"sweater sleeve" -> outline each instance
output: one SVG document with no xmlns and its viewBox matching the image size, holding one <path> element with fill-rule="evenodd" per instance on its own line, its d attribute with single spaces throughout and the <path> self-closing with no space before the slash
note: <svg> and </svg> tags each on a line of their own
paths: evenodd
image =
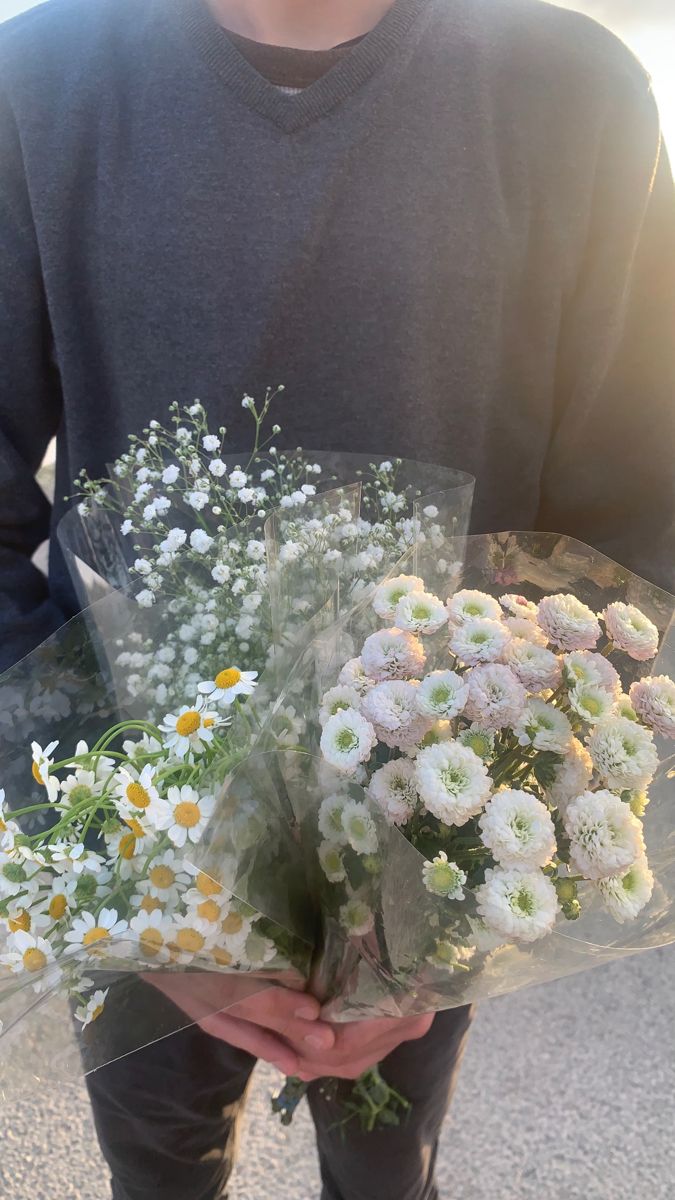
<svg viewBox="0 0 675 1200">
<path fill-rule="evenodd" d="M 661 138 L 658 113 L 647 77 L 641 73 L 638 84 L 633 76 L 610 107 L 600 151 L 586 253 L 574 293 L 568 301 L 561 329 L 555 421 L 542 481 L 538 528 L 566 532 L 600 549 L 635 572 L 675 592 L 675 190 L 667 153 Z"/>
<path fill-rule="evenodd" d="M 10 104 L 0 93 L 0 630 L 0 672 L 27 653 L 62 623 L 63 618 L 50 599 L 46 578 L 32 563 L 32 555 L 49 534 L 50 506 L 34 477 L 60 421 L 61 403 L 57 371 L 50 360 L 50 331 L 41 276 L 40 259 L 22 160 L 20 139 Z"/>
</svg>

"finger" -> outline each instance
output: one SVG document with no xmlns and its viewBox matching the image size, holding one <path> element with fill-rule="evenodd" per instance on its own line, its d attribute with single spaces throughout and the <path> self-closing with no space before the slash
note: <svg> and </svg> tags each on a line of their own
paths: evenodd
<svg viewBox="0 0 675 1200">
<path fill-rule="evenodd" d="M 433 1014 L 424 1014 L 419 1017 L 402 1019 L 388 1018 L 344 1024 L 336 1028 L 334 1055 L 344 1061 L 350 1061 L 371 1053 L 371 1048 L 378 1050 L 383 1058 L 391 1049 L 405 1041 L 418 1039 L 427 1033 L 433 1021 Z"/>
<path fill-rule="evenodd" d="M 265 1025 L 270 1017 L 277 1023 L 281 1021 L 295 1018 L 305 1021 L 317 1021 L 321 1012 L 321 1005 L 312 995 L 292 991 L 286 988 L 271 986 L 238 1004 L 232 1005 L 231 1014 L 246 1020 L 252 1020 Z"/>
<path fill-rule="evenodd" d="M 285 1075 L 296 1075 L 300 1059 L 296 1052 L 281 1039 L 259 1026 L 221 1014 L 215 1014 L 200 1021 L 199 1025 L 207 1033 L 254 1056 L 272 1064 Z"/>
</svg>

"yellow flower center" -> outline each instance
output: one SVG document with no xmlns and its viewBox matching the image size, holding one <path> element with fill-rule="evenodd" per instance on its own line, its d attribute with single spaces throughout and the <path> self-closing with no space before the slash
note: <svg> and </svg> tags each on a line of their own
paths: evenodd
<svg viewBox="0 0 675 1200">
<path fill-rule="evenodd" d="M 229 668 L 219 672 L 216 676 L 214 681 L 218 689 L 226 690 L 234 686 L 240 682 L 242 676 L 240 671 L 236 668 Z"/>
<path fill-rule="evenodd" d="M 9 930 L 14 933 L 19 931 L 30 932 L 31 926 L 31 918 L 29 912 L 24 909 L 15 917 L 8 920 L 8 924 Z"/>
<path fill-rule="evenodd" d="M 201 815 L 199 807 L 196 803 L 189 801 L 183 801 L 177 805 L 174 811 L 174 817 L 177 824 L 182 827 L 187 829 L 194 828 L 200 821 Z"/>
<path fill-rule="evenodd" d="M 177 946 L 180 950 L 195 953 L 202 949 L 205 943 L 205 938 L 196 930 L 192 928 L 183 928 L 178 931 L 175 941 Z"/>
<path fill-rule="evenodd" d="M 3 819 L 0 816 L 0 832 L 2 832 L 6 831 L 7 827 L 7 826 Z"/>
<path fill-rule="evenodd" d="M 103 1012 L 103 1006 L 104 1005 L 100 1004 L 95 1007 L 90 1016 L 90 1022 L 97 1020 Z"/>
<path fill-rule="evenodd" d="M 201 871 L 196 878 L 196 888 L 203 896 L 208 897 L 218 894 L 222 891 L 222 887 L 206 874 Z"/>
<path fill-rule="evenodd" d="M 141 911 L 150 912 L 157 910 L 163 911 L 163 905 L 160 900 L 149 895 L 144 896 L 140 906 Z"/>
<path fill-rule="evenodd" d="M 30 972 L 36 972 L 44 968 L 47 963 L 47 957 L 42 951 L 36 948 L 28 948 L 23 955 L 23 964 L 25 969 Z"/>
<path fill-rule="evenodd" d="M 212 956 L 217 965 L 222 966 L 229 966 L 232 962 L 232 955 L 226 950 L 219 947 L 215 947 L 212 952 Z"/>
<path fill-rule="evenodd" d="M 48 908 L 49 916 L 54 920 L 60 920 L 64 915 L 67 908 L 67 900 L 65 894 L 59 894 L 52 897 Z"/>
<path fill-rule="evenodd" d="M 212 728 L 215 724 L 215 718 L 211 717 L 205 718 L 203 723 L 205 728 Z"/>
<path fill-rule="evenodd" d="M 175 873 L 170 867 L 161 864 L 153 867 L 149 873 L 149 878 L 152 885 L 163 890 L 170 888 L 175 881 Z"/>
<path fill-rule="evenodd" d="M 133 806 L 138 809 L 145 809 L 150 803 L 150 796 L 146 789 L 139 783 L 135 781 L 126 786 L 126 797 Z"/>
<path fill-rule="evenodd" d="M 193 710 L 189 710 L 179 716 L 176 722 L 176 730 L 179 735 L 187 737 L 193 734 L 199 729 L 201 722 L 201 717 L 199 712 Z"/>
<path fill-rule="evenodd" d="M 125 818 L 125 822 L 131 831 L 135 839 L 139 840 L 144 839 L 145 833 L 139 822 L 134 818 Z"/>
<path fill-rule="evenodd" d="M 33 762 L 32 767 L 32 774 L 37 783 L 44 787 L 44 780 L 42 776 L 37 762 Z"/>
<path fill-rule="evenodd" d="M 207 899 L 200 904 L 197 909 L 198 915 L 207 921 L 215 923 L 218 919 L 220 915 L 220 909 L 217 903 L 211 899 Z"/>
<path fill-rule="evenodd" d="M 134 856 L 136 848 L 136 839 L 132 833 L 123 835 L 120 839 L 118 850 L 119 856 L 127 861 L 132 859 Z"/>
<path fill-rule="evenodd" d="M 98 942 L 109 939 L 110 935 L 108 930 L 100 926 L 95 926 L 95 927 L 87 931 L 83 938 L 83 945 L 88 947 Z"/>
<path fill-rule="evenodd" d="M 163 944 L 163 937 L 160 931 L 155 928 L 149 927 L 142 932 L 139 939 L 144 952 L 149 956 L 155 956 L 160 950 Z"/>
<path fill-rule="evenodd" d="M 227 934 L 235 934 L 239 932 L 243 926 L 243 919 L 238 913 L 231 913 L 222 921 L 222 930 Z"/>
</svg>

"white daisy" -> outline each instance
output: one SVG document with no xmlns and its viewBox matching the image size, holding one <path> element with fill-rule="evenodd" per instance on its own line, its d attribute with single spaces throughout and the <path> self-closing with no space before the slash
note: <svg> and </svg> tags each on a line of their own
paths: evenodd
<svg viewBox="0 0 675 1200">
<path fill-rule="evenodd" d="M 484 664 L 476 667 L 465 676 L 469 690 L 464 715 L 485 731 L 495 732 L 503 728 L 512 727 L 523 714 L 527 697 L 526 690 L 508 666 L 500 664 Z"/>
<path fill-rule="evenodd" d="M 221 702 L 227 705 L 232 704 L 235 698 L 242 695 L 251 695 L 257 685 L 258 672 L 250 671 L 242 671 L 234 666 L 220 671 L 213 680 L 203 681 L 198 684 L 198 691 L 207 696 L 211 702 Z"/>
<path fill-rule="evenodd" d="M 416 576 L 401 575 L 388 581 L 377 588 L 373 598 L 372 605 L 375 611 L 383 620 L 390 621 L 394 620 L 397 607 L 403 597 L 412 592 L 424 592 L 424 582 Z"/>
<path fill-rule="evenodd" d="M 521 746 L 531 746 L 540 751 L 549 751 L 560 754 L 566 753 L 573 737 L 571 725 L 566 715 L 552 705 L 536 697 L 528 697 L 523 713 L 514 724 L 513 731 Z"/>
<path fill-rule="evenodd" d="M 491 798 L 479 820 L 482 841 L 492 852 L 497 862 L 506 869 L 529 869 L 546 866 L 551 860 L 556 851 L 555 829 L 547 807 L 532 795 L 523 791 L 506 788 L 498 792 Z"/>
<path fill-rule="evenodd" d="M 347 801 L 342 812 L 342 824 L 348 842 L 354 851 L 361 855 L 367 855 L 375 853 L 378 845 L 376 828 L 375 823 L 366 806 L 356 801 Z"/>
<path fill-rule="evenodd" d="M 420 797 L 427 810 L 445 824 L 461 826 L 482 809 L 490 794 L 491 781 L 484 763 L 471 749 L 456 742 L 437 744 L 421 750 L 416 761 L 416 773 L 417 787 Z"/>
<path fill-rule="evenodd" d="M 675 682 L 668 676 L 663 675 L 641 679 L 630 686 L 630 701 L 635 711 L 652 730 L 665 737 L 675 738 Z"/>
<path fill-rule="evenodd" d="M 109 992 L 109 989 L 97 989 L 87 999 L 85 1004 L 77 1007 L 74 1014 L 77 1020 L 81 1021 L 83 1029 L 99 1018 L 102 1014 L 107 996 Z"/>
<path fill-rule="evenodd" d="M 156 770 L 151 764 L 146 764 L 140 771 L 132 765 L 127 765 L 119 770 L 116 777 L 113 792 L 117 799 L 117 807 L 119 812 L 126 815 L 135 813 L 143 815 L 153 802 L 159 800 L 159 794 L 154 783 Z"/>
<path fill-rule="evenodd" d="M 489 594 L 476 590 L 464 589 L 457 592 L 448 599 L 447 606 L 448 617 L 451 627 L 462 624 L 468 620 L 484 618 L 496 621 L 500 620 L 502 615 L 499 603 Z"/>
<path fill-rule="evenodd" d="M 651 899 L 654 887 L 654 877 L 649 867 L 646 856 L 641 855 L 625 873 L 598 881 L 597 886 L 605 908 L 619 924 L 635 920 Z"/>
<path fill-rule="evenodd" d="M 177 714 L 168 714 L 158 727 L 165 735 L 165 745 L 181 759 L 191 752 L 200 753 L 213 740 L 214 730 L 218 717 L 217 713 L 207 710 L 205 700 L 200 696 L 193 706 L 183 706 Z"/>
<path fill-rule="evenodd" d="M 421 681 L 417 694 L 417 706 L 420 713 L 426 717 L 450 720 L 461 713 L 467 701 L 469 692 L 467 683 L 463 677 L 451 670 L 437 670 L 429 674 Z"/>
<path fill-rule="evenodd" d="M 346 878 L 346 871 L 344 865 L 342 851 L 340 847 L 333 841 L 323 840 L 318 848 L 318 855 L 321 866 L 327 878 L 330 882 L 343 882 Z"/>
<path fill-rule="evenodd" d="M 49 889 L 40 895 L 40 906 L 46 915 L 53 923 L 61 920 L 78 906 L 77 892 L 78 878 L 68 878 L 62 875 L 57 875 L 50 879 Z"/>
<path fill-rule="evenodd" d="M 562 666 L 559 657 L 551 651 L 522 638 L 513 638 L 504 651 L 504 662 L 513 672 L 526 689 L 535 692 L 540 692 L 548 689 L 556 690 L 562 678 Z"/>
<path fill-rule="evenodd" d="M 372 679 L 379 681 L 415 678 L 423 672 L 425 660 L 425 653 L 420 640 L 408 631 L 393 628 L 372 633 L 366 640 L 362 649 L 361 660 L 367 675 Z"/>
<path fill-rule="evenodd" d="M 9 815 L 5 810 L 5 790 L 0 787 L 0 850 L 7 852 L 11 851 L 14 846 L 16 836 L 21 833 L 20 827 Z"/>
<path fill-rule="evenodd" d="M 450 641 L 450 649 L 462 663 L 471 666 L 481 663 L 494 663 L 503 656 L 511 636 L 503 622 L 487 618 L 469 618 L 453 629 Z"/>
<path fill-rule="evenodd" d="M 196 957 L 205 955 L 216 942 L 219 930 L 210 923 L 192 913 L 174 916 L 166 932 L 166 937 L 173 961 L 183 965 L 191 963 Z"/>
<path fill-rule="evenodd" d="M 407 759 L 391 760 L 372 774 L 367 794 L 383 813 L 388 823 L 392 825 L 401 825 L 406 823 L 413 814 L 419 801 L 419 796 L 417 791 L 415 763 Z"/>
<path fill-rule="evenodd" d="M 449 861 L 446 853 L 442 850 L 433 860 L 423 862 L 423 880 L 425 888 L 431 893 L 451 900 L 460 901 L 464 899 L 464 887 L 467 881 L 467 874 L 460 869 L 456 863 Z"/>
<path fill-rule="evenodd" d="M 240 962 L 253 971 L 260 970 L 275 959 L 277 955 L 277 949 L 273 940 L 262 935 L 257 929 L 253 928 L 248 935 L 242 947 Z"/>
<path fill-rule="evenodd" d="M 104 866 L 104 860 L 101 855 L 89 850 L 81 843 L 55 842 L 50 847 L 52 864 L 56 871 L 71 872 L 77 876 L 87 872 L 99 876 Z"/>
<path fill-rule="evenodd" d="M 396 609 L 394 621 L 397 627 L 419 635 L 426 635 L 435 633 L 447 623 L 447 610 L 440 600 L 435 596 L 421 589 L 409 593 L 400 599 Z"/>
<path fill-rule="evenodd" d="M 603 790 L 594 792 L 585 792 L 569 804 L 564 815 L 565 828 L 570 840 L 570 861 L 575 871 L 590 880 L 597 880 L 621 873 L 629 868 L 644 851 L 644 843 L 641 823 L 634 815 L 628 805 L 612 792 Z"/>
<path fill-rule="evenodd" d="M 190 878 L 188 867 L 173 849 L 169 849 L 154 857 L 148 867 L 147 878 L 141 886 L 141 890 L 165 904 L 173 905 L 180 895 L 189 886 Z"/>
<path fill-rule="evenodd" d="M 0 956 L 0 963 L 10 968 L 13 973 L 35 975 L 33 986 L 34 991 L 39 993 L 50 989 L 58 983 L 62 973 L 55 961 L 53 948 L 46 938 L 21 930 L 10 934 L 7 940 L 7 952 Z"/>
<path fill-rule="evenodd" d="M 58 741 L 52 741 L 44 749 L 36 742 L 31 742 L 32 758 L 32 775 L 37 783 L 45 788 L 49 800 L 55 803 L 60 789 L 60 781 L 49 773 L 55 759 L 50 756 L 58 746 Z"/>
<path fill-rule="evenodd" d="M 351 899 L 339 909 L 340 921 L 348 936 L 359 937 L 367 936 L 372 930 L 374 926 L 374 915 L 370 908 L 363 902 L 356 899 Z"/>
<path fill-rule="evenodd" d="M 611 789 L 641 791 L 647 788 L 658 767 L 658 756 L 651 731 L 624 717 L 612 717 L 594 727 L 587 740 L 588 748 L 595 767 L 603 782 Z"/>
<path fill-rule="evenodd" d="M 151 806 L 150 815 L 157 830 L 166 830 L 172 843 L 179 847 L 185 846 L 186 842 L 197 843 L 203 835 L 215 807 L 215 796 L 208 794 L 201 794 L 189 785 L 168 787 L 166 800 L 159 799 Z"/>
<path fill-rule="evenodd" d="M 323 729 L 320 742 L 321 750 L 325 759 L 338 770 L 352 774 L 360 764 L 368 759 L 377 742 L 377 737 L 372 725 L 360 713 L 353 709 L 346 709 L 338 712 L 327 721 Z"/>
<path fill-rule="evenodd" d="M 359 692 L 353 687 L 341 683 L 326 692 L 322 698 L 319 719 L 322 726 L 339 711 L 350 708 L 359 711 L 361 700 Z"/>
<path fill-rule="evenodd" d="M 126 920 L 120 919 L 116 910 L 103 908 L 97 915 L 88 911 L 84 911 L 74 918 L 71 929 L 64 935 L 64 940 L 73 952 L 83 948 L 90 953 L 97 955 L 113 952 L 113 941 L 128 934 L 128 924 Z"/>
<path fill-rule="evenodd" d="M 636 661 L 646 661 L 656 657 L 659 645 L 659 631 L 652 621 L 634 605 L 618 602 L 609 605 L 602 614 L 604 619 L 608 636 L 614 645 Z"/>
<path fill-rule="evenodd" d="M 561 762 L 553 767 L 551 781 L 546 788 L 546 798 L 563 812 L 569 802 L 577 797 L 587 789 L 593 775 L 593 763 L 588 751 L 577 738 L 573 738 Z"/>
<path fill-rule="evenodd" d="M 478 911 L 488 930 L 503 939 L 533 942 L 547 935 L 554 926 L 559 910 L 558 897 L 553 883 L 539 870 L 524 872 L 513 870 L 487 869 L 485 883 L 476 888 L 476 896 Z"/>
<path fill-rule="evenodd" d="M 584 650 L 592 650 L 596 645 L 601 634 L 601 628 L 596 614 L 572 594 L 556 594 L 544 597 L 539 603 L 537 613 L 538 622 L 550 641 L 565 651 Z"/>
</svg>

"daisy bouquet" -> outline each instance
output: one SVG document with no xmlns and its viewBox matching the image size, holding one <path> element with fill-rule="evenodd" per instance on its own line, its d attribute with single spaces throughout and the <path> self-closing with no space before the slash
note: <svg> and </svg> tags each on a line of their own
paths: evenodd
<svg viewBox="0 0 675 1200">
<path fill-rule="evenodd" d="M 43 1068 L 52 1080 L 60 1057 L 67 1071 L 83 1056 L 87 1071 L 189 1023 L 186 1013 L 155 1020 L 150 980 L 157 971 L 191 971 L 204 1017 L 275 981 L 301 989 L 309 979 L 316 914 L 308 902 L 306 863 L 294 811 L 276 757 L 280 748 L 301 747 L 306 729 L 300 694 L 290 689 L 300 650 L 334 624 L 339 604 L 354 607 L 413 543 L 439 547 L 447 521 L 458 531 L 466 528 L 473 484 L 467 475 L 414 464 L 343 456 L 278 452 L 261 431 L 277 393 L 269 392 L 260 408 L 246 396 L 255 427 L 251 454 L 226 455 L 224 429 L 211 433 L 201 404 L 172 412 L 169 426 L 153 422 L 100 481 L 81 476 L 78 506 L 59 533 L 82 602 L 90 606 L 0 681 L 6 714 L 0 725 L 3 764 L 0 821 L 0 1068 L 5 1091 L 41 1074 L 34 1044 L 49 1045 Z M 217 867 L 207 871 L 198 865 L 201 845 L 218 848 Z M 127 1019 L 138 1008 L 138 988 L 146 988 L 146 1022 Z M 75 1022 L 63 1017 L 62 999 L 69 999 Z"/>
<path fill-rule="evenodd" d="M 436 566 L 424 553 L 378 587 L 371 598 L 305 658 L 315 718 L 308 725 L 300 783 L 291 790 L 310 859 L 323 936 L 313 967 L 313 984 L 331 1020 L 404 1015 L 452 1007 L 562 976 L 675 940 L 675 849 L 672 772 L 675 717 L 673 599 L 594 551 L 556 535 L 506 534 L 470 538 L 447 555 L 457 566 L 450 588 L 429 585 Z M 399 1118 L 403 1103 L 374 1072 L 361 1081 L 351 1108 L 367 1125 Z M 291 1114 L 304 1085 L 290 1084 L 276 1101 L 283 1116 Z"/>
</svg>

